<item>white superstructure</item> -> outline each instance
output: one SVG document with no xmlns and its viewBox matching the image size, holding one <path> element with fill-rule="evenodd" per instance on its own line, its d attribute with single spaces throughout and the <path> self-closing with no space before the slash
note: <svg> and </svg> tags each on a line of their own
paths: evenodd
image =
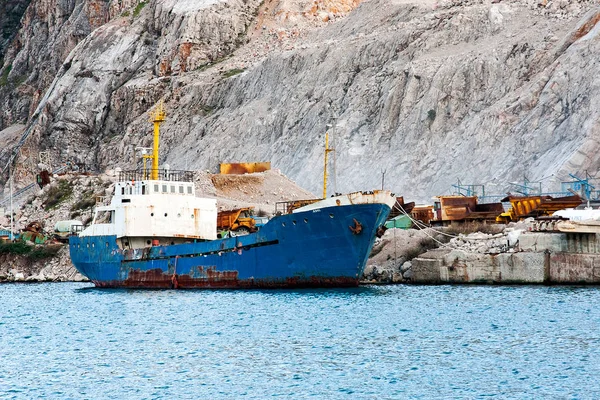
<svg viewBox="0 0 600 400">
<path fill-rule="evenodd" d="M 80 233 L 80 236 L 115 235 L 123 248 L 137 248 L 149 246 L 158 240 L 160 244 L 180 243 L 196 239 L 205 240 L 216 240 L 216 226 L 217 210 L 216 199 L 202 198 L 196 197 L 193 182 L 170 180 L 133 180 L 131 181 L 120 181 L 115 184 L 115 191 L 109 206 L 97 206 L 92 224 Z"/>
<path fill-rule="evenodd" d="M 217 214 L 216 199 L 196 198 L 192 172 L 186 171 L 171 171 L 166 164 L 163 170 L 159 169 L 159 127 L 166 117 L 162 100 L 150 114 L 154 127 L 153 149 L 140 148 L 142 152 L 143 167 L 141 171 L 119 171 L 119 178 L 110 205 L 96 207 L 92 224 L 80 233 L 80 236 L 91 236 L 116 235 L 117 243 L 121 248 L 136 249 L 159 245 L 165 245 L 202 240 L 213 240 L 217 238 L 216 228 Z M 151 160 L 151 168 L 147 168 L 146 162 Z M 150 149 L 152 154 L 147 154 Z"/>
</svg>

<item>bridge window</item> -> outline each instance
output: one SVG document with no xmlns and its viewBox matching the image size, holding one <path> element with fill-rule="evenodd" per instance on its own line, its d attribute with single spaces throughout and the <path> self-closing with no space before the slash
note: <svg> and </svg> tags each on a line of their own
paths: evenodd
<svg viewBox="0 0 600 400">
<path fill-rule="evenodd" d="M 170 187 L 170 191 L 171 193 L 175 193 L 176 192 L 175 187 L 176 186 L 172 185 Z"/>
<path fill-rule="evenodd" d="M 180 194 L 184 194 L 184 187 L 180 185 L 179 188 L 179 192 Z"/>
<path fill-rule="evenodd" d="M 167 186 L 168 185 L 164 184 L 162 186 L 162 191 L 163 193 L 167 193 Z"/>
<path fill-rule="evenodd" d="M 96 214 L 93 224 L 111 224 L 115 222 L 115 211 L 113 210 L 106 210 L 102 211 L 98 211 Z"/>
<path fill-rule="evenodd" d="M 159 186 L 160 185 L 156 184 L 154 186 L 154 192 L 157 193 L 159 192 Z"/>
<path fill-rule="evenodd" d="M 192 194 L 192 186 L 188 186 L 187 188 L 187 192 L 188 194 Z"/>
</svg>

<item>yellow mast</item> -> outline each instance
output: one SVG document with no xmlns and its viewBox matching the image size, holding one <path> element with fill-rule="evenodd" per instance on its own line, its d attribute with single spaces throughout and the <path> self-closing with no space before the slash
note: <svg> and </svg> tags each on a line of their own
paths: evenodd
<svg viewBox="0 0 600 400">
<path fill-rule="evenodd" d="M 154 125 L 153 153 L 151 157 L 152 159 L 151 180 L 158 180 L 159 160 L 159 126 L 165 119 L 166 114 L 163 106 L 163 102 L 161 101 L 154 110 L 150 113 L 151 119 Z"/>
<path fill-rule="evenodd" d="M 324 173 L 323 194 L 323 198 L 327 198 L 327 171 L 328 153 L 334 150 L 335 149 L 330 149 L 328 146 L 328 132 L 326 132 L 325 141 L 325 147 L 324 168 Z"/>
</svg>

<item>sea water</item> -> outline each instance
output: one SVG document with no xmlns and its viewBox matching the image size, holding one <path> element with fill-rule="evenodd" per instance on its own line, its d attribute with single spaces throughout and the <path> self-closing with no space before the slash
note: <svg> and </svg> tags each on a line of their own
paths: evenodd
<svg viewBox="0 0 600 400">
<path fill-rule="evenodd" d="M 322 399 L 488 398 L 600 398 L 600 289 L 592 287 L 370 286 L 353 289 L 325 290 L 239 290 L 157 291 L 96 289 L 84 283 L 0 284 L 0 398 L 37 399 L 223 399 L 309 398 Z"/>
</svg>

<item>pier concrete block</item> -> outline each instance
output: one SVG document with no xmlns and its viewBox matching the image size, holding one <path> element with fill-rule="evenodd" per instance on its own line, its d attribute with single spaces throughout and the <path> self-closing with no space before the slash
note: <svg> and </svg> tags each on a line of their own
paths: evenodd
<svg viewBox="0 0 600 400">
<path fill-rule="evenodd" d="M 506 284 L 540 284 L 545 283 L 568 284 L 600 284 L 600 242 L 597 235 L 586 234 L 535 233 L 520 236 L 521 251 L 514 253 L 484 254 L 457 249 L 441 251 L 430 251 L 412 260 L 413 283 L 483 283 Z"/>
<path fill-rule="evenodd" d="M 500 269 L 498 282 L 510 284 L 515 283 L 543 283 L 545 280 L 545 259 L 546 255 L 543 253 L 503 253 L 496 256 L 499 269 Z"/>
<path fill-rule="evenodd" d="M 553 252 L 558 252 L 565 251 L 566 239 L 566 233 L 529 232 L 522 233 L 519 238 L 518 248 L 524 252 L 542 252 L 546 250 Z"/>
<path fill-rule="evenodd" d="M 471 253 L 460 250 L 453 250 L 445 254 L 435 253 L 429 253 L 413 260 L 413 282 L 420 283 L 491 283 L 522 284 L 543 283 L 546 278 L 545 263 L 546 253 L 511 253 L 491 254 Z"/>
<path fill-rule="evenodd" d="M 412 260 L 412 282 L 416 283 L 431 284 L 441 283 L 440 276 L 440 271 L 443 266 L 443 253 L 435 252 L 428 252 Z"/>
<path fill-rule="evenodd" d="M 572 283 L 596 284 L 600 283 L 600 254 L 582 254 L 558 253 L 550 255 L 550 266 L 549 270 L 550 280 L 553 283 L 574 284 Z"/>
</svg>

